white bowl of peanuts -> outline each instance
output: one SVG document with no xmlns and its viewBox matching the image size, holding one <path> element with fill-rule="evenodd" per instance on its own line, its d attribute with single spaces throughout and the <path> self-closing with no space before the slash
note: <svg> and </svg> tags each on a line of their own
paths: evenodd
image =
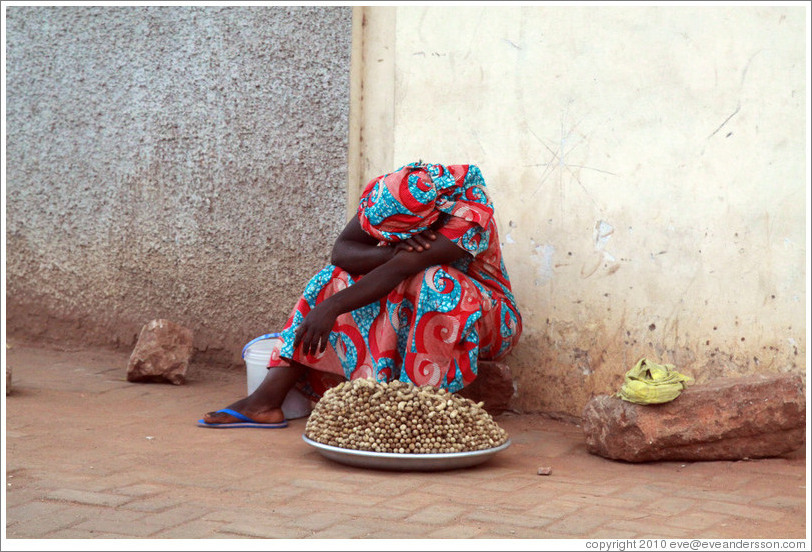
<svg viewBox="0 0 812 552">
<path fill-rule="evenodd" d="M 401 470 L 438 470 L 470 467 L 484 462 L 511 445 L 509 436 L 478 403 L 442 389 L 397 381 L 384 383 L 369 379 L 359 379 L 342 383 L 327 391 L 311 412 L 302 439 L 325 457 L 335 461 L 359 467 Z"/>
</svg>

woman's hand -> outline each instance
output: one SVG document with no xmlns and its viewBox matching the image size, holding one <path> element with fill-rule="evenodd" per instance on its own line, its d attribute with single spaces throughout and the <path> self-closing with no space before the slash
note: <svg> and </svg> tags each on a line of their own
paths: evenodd
<svg viewBox="0 0 812 552">
<path fill-rule="evenodd" d="M 437 236 L 436 232 L 431 229 L 427 229 L 414 235 L 408 239 L 400 242 L 394 245 L 395 251 L 396 253 L 401 250 L 413 252 L 421 252 L 425 250 L 430 249 L 432 241 L 436 240 Z"/>
<path fill-rule="evenodd" d="M 312 309 L 305 317 L 295 334 L 294 349 L 300 344 L 302 345 L 302 353 L 306 355 L 313 355 L 324 352 L 329 342 L 329 337 L 338 315 L 338 311 L 334 310 L 334 302 L 329 298 L 324 301 Z"/>
</svg>

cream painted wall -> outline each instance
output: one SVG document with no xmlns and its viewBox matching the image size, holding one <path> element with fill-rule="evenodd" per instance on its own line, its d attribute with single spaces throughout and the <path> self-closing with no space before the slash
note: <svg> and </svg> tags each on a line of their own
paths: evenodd
<svg viewBox="0 0 812 552">
<path fill-rule="evenodd" d="M 517 409 L 577 416 L 590 396 L 617 391 L 624 373 L 642 356 L 669 363 L 700 381 L 746 373 L 806 372 L 807 114 L 807 7 L 679 6 L 505 6 L 356 7 L 354 62 L 361 89 L 356 89 L 351 113 L 350 202 L 368 179 L 414 160 L 480 165 L 493 197 L 507 264 L 524 317 L 525 331 L 519 348 L 508 360 L 518 384 Z"/>
</svg>

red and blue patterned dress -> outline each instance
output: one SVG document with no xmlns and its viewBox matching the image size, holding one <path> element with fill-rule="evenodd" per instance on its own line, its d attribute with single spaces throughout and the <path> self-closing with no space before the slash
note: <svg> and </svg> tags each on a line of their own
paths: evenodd
<svg viewBox="0 0 812 552">
<path fill-rule="evenodd" d="M 403 281 L 379 301 L 338 316 L 329 338 L 330 344 L 323 353 L 304 354 L 293 346 L 296 329 L 310 310 L 321 301 L 358 281 L 363 275 L 351 274 L 337 266 L 328 265 L 310 280 L 281 333 L 281 344 L 273 351 L 269 368 L 285 364 L 291 359 L 310 367 L 306 380 L 298 387 L 316 401 L 327 388 L 347 379 L 374 378 L 380 381 L 400 380 L 458 391 L 476 379 L 478 359 L 497 360 L 509 354 L 521 335 L 522 323 L 503 260 L 492 206 L 480 170 L 474 165 L 438 165 L 414 163 L 370 181 L 362 195 L 358 213 L 363 230 L 385 245 L 405 239 L 431 226 L 470 254 L 452 264 L 433 266 Z"/>
</svg>

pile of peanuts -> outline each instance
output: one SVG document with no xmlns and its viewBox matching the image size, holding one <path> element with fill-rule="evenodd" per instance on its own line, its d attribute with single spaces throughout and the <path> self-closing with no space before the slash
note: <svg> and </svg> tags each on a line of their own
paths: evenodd
<svg viewBox="0 0 812 552">
<path fill-rule="evenodd" d="M 483 404 L 431 386 L 419 386 L 399 381 L 384 383 L 369 379 L 358 379 L 342 383 L 328 390 L 312 411 L 306 425 L 305 436 L 316 442 L 345 449 L 404 454 L 453 453 L 474 451 L 494 448 L 507 442 L 508 435 L 483 408 Z"/>
</svg>

